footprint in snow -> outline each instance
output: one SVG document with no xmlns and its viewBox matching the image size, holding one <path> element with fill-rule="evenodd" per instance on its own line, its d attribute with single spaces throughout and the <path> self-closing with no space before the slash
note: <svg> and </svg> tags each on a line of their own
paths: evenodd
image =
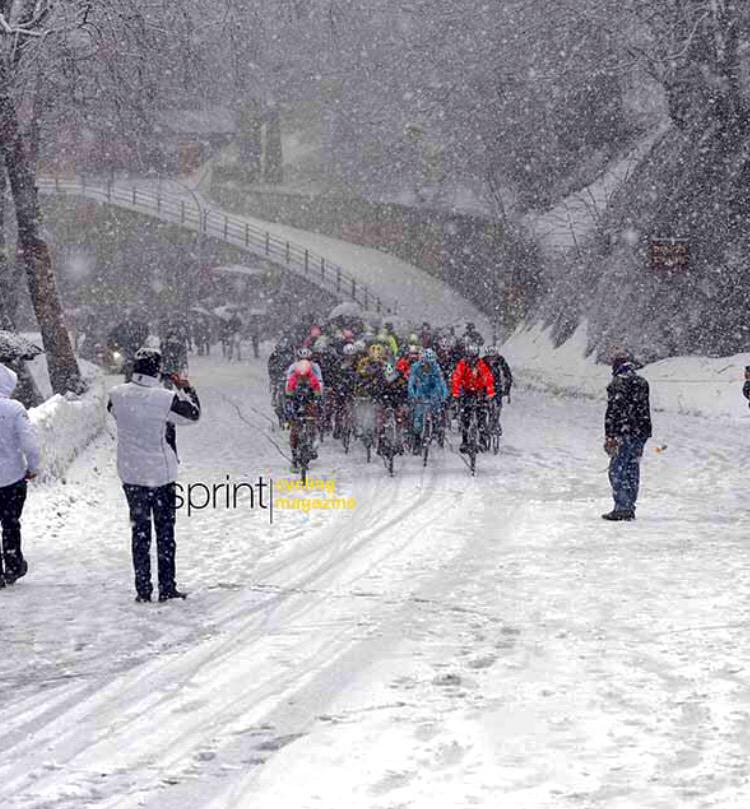
<svg viewBox="0 0 750 809">
<path fill-rule="evenodd" d="M 489 668 L 497 661 L 497 656 L 490 654 L 471 659 L 467 664 L 470 668 L 479 670 Z"/>
<path fill-rule="evenodd" d="M 435 677 L 432 681 L 433 685 L 445 687 L 453 687 L 460 686 L 462 682 L 461 677 L 454 673 L 446 673 Z"/>
</svg>

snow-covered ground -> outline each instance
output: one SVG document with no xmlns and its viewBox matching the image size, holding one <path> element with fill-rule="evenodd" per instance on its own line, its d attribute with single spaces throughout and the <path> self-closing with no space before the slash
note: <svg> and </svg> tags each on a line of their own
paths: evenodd
<svg viewBox="0 0 750 809">
<path fill-rule="evenodd" d="M 645 455 L 640 519 L 632 524 L 604 524 L 598 516 L 610 505 L 601 440 L 602 402 L 519 389 L 505 415 L 506 441 L 499 457 L 480 457 L 478 477 L 471 479 L 453 444 L 424 471 L 411 457 L 401 462 L 393 480 L 377 462 L 367 466 L 358 447 L 348 458 L 337 445 L 325 444 L 314 473 L 357 501 L 354 511 L 276 512 L 272 526 L 265 511 L 217 509 L 180 517 L 177 581 L 191 592 L 187 603 L 133 604 L 126 508 L 114 470 L 112 427 L 75 462 L 63 484 L 33 488 L 25 523 L 29 576 L 3 593 L 0 789 L 2 809 L 168 809 L 478 807 L 521 809 L 743 808 L 750 802 L 750 652 L 743 640 L 748 621 L 750 574 L 746 555 L 744 423 L 738 418 L 702 418 L 669 411 L 656 414 L 656 432 L 669 451 Z M 193 374 L 204 404 L 204 421 L 179 433 L 183 483 L 288 477 L 283 436 L 272 427 L 263 360 L 230 365 L 217 358 L 193 361 Z"/>
</svg>

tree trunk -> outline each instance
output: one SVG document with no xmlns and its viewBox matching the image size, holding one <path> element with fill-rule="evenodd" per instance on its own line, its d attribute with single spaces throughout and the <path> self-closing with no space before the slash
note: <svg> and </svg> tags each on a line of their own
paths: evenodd
<svg viewBox="0 0 750 809">
<path fill-rule="evenodd" d="M 17 287 L 17 280 L 11 264 L 8 259 L 5 219 L 5 198 L 7 187 L 7 176 L 0 160 L 0 329 L 14 331 L 16 327 Z M 6 363 L 18 374 L 18 384 L 14 396 L 28 408 L 40 405 L 43 401 L 43 397 L 25 361 Z"/>
<path fill-rule="evenodd" d="M 266 136 L 264 170 L 264 182 L 271 185 L 281 185 L 283 181 L 283 153 L 280 111 L 278 106 L 274 105 L 269 108 L 266 121 Z"/>
<path fill-rule="evenodd" d="M 251 100 L 244 103 L 240 112 L 238 145 L 240 163 L 243 170 L 245 182 L 254 183 L 260 181 L 262 158 L 262 123 L 259 105 L 256 100 Z"/>
<path fill-rule="evenodd" d="M 22 259 L 33 307 L 41 332 L 43 345 L 46 352 L 50 381 L 53 391 L 62 394 L 71 391 L 79 393 L 85 389 L 70 339 L 65 326 L 63 310 L 52 265 L 51 256 L 47 245 L 41 236 L 41 214 L 33 169 L 20 137 L 16 108 L 12 98 L 6 95 L 0 98 L 0 154 L 5 165 L 15 206 L 18 234 L 17 253 Z"/>
<path fill-rule="evenodd" d="M 0 162 L 0 329 L 12 331 L 15 327 L 15 317 L 17 301 L 15 282 L 8 257 L 5 221 L 5 198 L 7 187 L 7 176 Z"/>
</svg>

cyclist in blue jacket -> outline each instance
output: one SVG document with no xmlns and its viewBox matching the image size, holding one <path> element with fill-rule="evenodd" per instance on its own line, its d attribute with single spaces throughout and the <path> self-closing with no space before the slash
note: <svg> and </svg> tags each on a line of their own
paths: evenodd
<svg viewBox="0 0 750 809">
<path fill-rule="evenodd" d="M 413 365 L 409 378 L 408 391 L 409 400 L 412 406 L 413 418 L 412 425 L 415 438 L 415 452 L 420 451 L 419 438 L 422 432 L 425 414 L 431 410 L 436 417 L 441 411 L 448 397 L 448 389 L 440 367 L 436 353 L 433 349 L 429 348 L 424 350 L 419 361 Z"/>
</svg>

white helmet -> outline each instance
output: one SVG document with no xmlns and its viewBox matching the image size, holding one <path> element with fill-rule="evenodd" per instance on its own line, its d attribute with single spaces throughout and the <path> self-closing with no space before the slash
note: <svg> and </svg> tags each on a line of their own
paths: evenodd
<svg viewBox="0 0 750 809">
<path fill-rule="evenodd" d="M 342 349 L 342 354 L 347 357 L 351 357 L 357 353 L 357 348 L 355 344 L 351 343 L 346 343 Z"/>
</svg>

